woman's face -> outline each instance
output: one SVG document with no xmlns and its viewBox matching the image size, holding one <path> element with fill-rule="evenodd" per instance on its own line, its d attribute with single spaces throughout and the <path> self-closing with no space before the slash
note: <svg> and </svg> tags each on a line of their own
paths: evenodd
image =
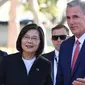
<svg viewBox="0 0 85 85">
<path fill-rule="evenodd" d="M 21 46 L 23 50 L 24 53 L 30 53 L 35 54 L 39 46 L 40 42 L 39 32 L 37 30 L 33 29 L 29 30 L 27 32 L 23 37 L 21 41 Z"/>
</svg>

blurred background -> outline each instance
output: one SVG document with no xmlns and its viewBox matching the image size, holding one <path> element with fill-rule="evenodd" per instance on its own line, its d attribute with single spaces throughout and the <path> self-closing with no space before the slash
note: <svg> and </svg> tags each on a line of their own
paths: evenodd
<svg viewBox="0 0 85 85">
<path fill-rule="evenodd" d="M 52 50 L 53 48 L 53 46 L 51 40 L 51 28 L 60 23 L 65 25 L 69 28 L 67 25 L 65 15 L 66 6 L 67 2 L 72 1 L 70 0 L 0 0 L 0 49 L 4 51 L 8 52 L 8 54 L 9 54 L 13 53 L 17 51 L 16 48 L 16 40 L 19 33 L 23 26 L 29 23 L 32 23 L 33 22 L 41 26 L 42 26 L 43 29 L 45 33 L 45 47 L 44 52 L 48 52 Z M 72 35 L 71 31 L 70 33 L 70 37 Z"/>
</svg>

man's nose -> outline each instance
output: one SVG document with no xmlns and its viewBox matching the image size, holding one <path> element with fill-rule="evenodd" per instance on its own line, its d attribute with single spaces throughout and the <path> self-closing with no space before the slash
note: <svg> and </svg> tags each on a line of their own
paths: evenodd
<svg viewBox="0 0 85 85">
<path fill-rule="evenodd" d="M 58 37 L 58 41 L 61 41 L 60 37 Z"/>
<path fill-rule="evenodd" d="M 69 21 L 69 24 L 73 24 L 74 22 L 75 21 L 71 18 Z"/>
</svg>

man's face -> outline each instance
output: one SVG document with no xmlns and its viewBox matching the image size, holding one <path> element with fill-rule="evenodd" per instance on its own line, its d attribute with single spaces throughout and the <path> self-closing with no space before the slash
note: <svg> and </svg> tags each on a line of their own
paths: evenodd
<svg viewBox="0 0 85 85">
<path fill-rule="evenodd" d="M 81 9 L 80 6 L 76 6 L 72 7 L 67 7 L 66 14 L 67 21 L 68 25 L 70 28 L 70 29 L 74 35 L 78 38 L 81 36 L 82 36 L 83 33 L 85 33 L 85 15 Z"/>
<path fill-rule="evenodd" d="M 67 34 L 66 30 L 63 28 L 59 29 L 57 29 L 53 30 L 52 35 L 52 41 L 55 48 L 55 49 L 59 51 L 61 43 L 62 43 L 62 41 L 66 39 L 65 37 Z"/>
</svg>

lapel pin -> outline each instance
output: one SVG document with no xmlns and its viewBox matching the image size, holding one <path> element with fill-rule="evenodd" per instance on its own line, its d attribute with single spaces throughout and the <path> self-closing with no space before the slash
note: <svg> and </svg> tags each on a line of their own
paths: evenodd
<svg viewBox="0 0 85 85">
<path fill-rule="evenodd" d="M 39 71 L 39 68 L 36 68 L 37 71 Z"/>
</svg>

